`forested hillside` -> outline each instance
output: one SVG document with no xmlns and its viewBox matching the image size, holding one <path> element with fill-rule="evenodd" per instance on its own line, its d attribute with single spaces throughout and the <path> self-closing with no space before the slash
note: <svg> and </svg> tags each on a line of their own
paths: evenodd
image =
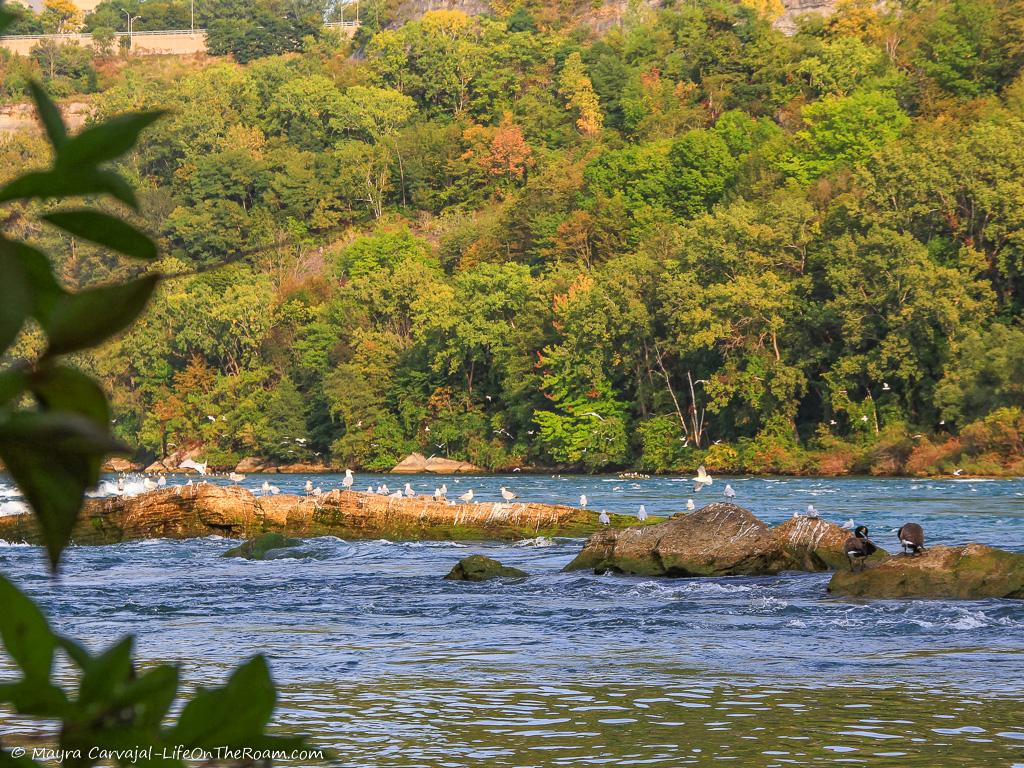
<svg viewBox="0 0 1024 768">
<path fill-rule="evenodd" d="M 371 23 L 350 43 L 307 35 L 300 52 L 235 61 L 98 63 L 97 114 L 164 106 L 173 112 L 148 132 L 127 167 L 143 189 L 141 223 L 164 244 L 160 271 L 183 275 L 165 284 L 139 327 L 82 363 L 110 384 L 120 434 L 157 455 L 197 440 L 213 465 L 255 454 L 284 462 L 319 459 L 354 468 L 387 469 L 413 449 L 498 468 L 522 465 L 682 470 L 703 461 L 712 469 L 769 472 L 1024 472 L 1024 76 L 1024 5 L 1016 0 L 920 0 L 883 12 L 868 2 L 846 3 L 829 21 L 807 21 L 791 38 L 771 29 L 772 8 L 699 0 L 657 10 L 635 7 L 604 34 L 573 26 L 560 8 L 531 1 L 477 17 L 439 10 L 396 28 Z M 123 277 L 100 249 L 42 229 L 32 234 L 63 255 L 62 274 L 73 285 Z M 42 140 L 15 135 L 0 145 L 3 175 L 41 161 Z M 30 355 L 37 340 L 27 333 L 19 350 Z"/>
</svg>

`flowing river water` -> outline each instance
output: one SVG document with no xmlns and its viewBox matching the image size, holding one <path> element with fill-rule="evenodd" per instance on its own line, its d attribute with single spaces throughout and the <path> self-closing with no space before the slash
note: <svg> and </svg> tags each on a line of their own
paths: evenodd
<svg viewBox="0 0 1024 768">
<path fill-rule="evenodd" d="M 563 766 L 807 765 L 1024 766 L 1024 601 L 849 601 L 827 595 L 828 574 L 665 580 L 559 572 L 580 549 L 580 539 L 476 544 L 347 541 L 326 537 L 304 541 L 303 557 L 254 562 L 219 557 L 233 542 L 221 539 L 147 541 L 69 549 L 59 581 L 49 578 L 39 548 L 0 543 L 0 570 L 38 599 L 57 629 L 98 647 L 127 632 L 136 633 L 142 660 L 181 661 L 188 685 L 218 684 L 239 659 L 266 653 L 280 690 L 277 731 L 310 734 L 312 743 L 334 750 L 335 764 L 360 767 Z M 948 480 L 729 478 L 739 502 L 773 525 L 812 504 L 829 520 L 863 522 L 880 545 L 895 549 L 895 530 L 903 521 L 919 521 L 932 544 L 975 541 L 1024 552 L 1024 480 Z M 480 500 L 496 500 L 503 484 L 527 500 L 574 504 L 584 492 L 592 508 L 632 514 L 642 503 L 652 516 L 722 499 L 725 477 L 699 495 L 681 478 L 504 476 L 448 478 L 357 476 L 356 487 L 409 481 L 421 493 L 447 481 L 450 497 L 471 486 Z M 478 551 L 530 572 L 529 579 L 472 584 L 441 579 L 459 558 Z M 0 710 L 0 737 L 8 745 L 31 739 L 27 724 Z M 301 492 L 306 476 L 271 476 L 283 492 Z M 9 486 L 0 486 L 0 504 L 10 510 L 20 502 Z M 341 486 L 338 476 L 313 476 L 325 490 Z M 243 484 L 257 490 L 264 478 L 251 475 Z M 0 680 L 11 667 L 0 655 Z"/>
</svg>

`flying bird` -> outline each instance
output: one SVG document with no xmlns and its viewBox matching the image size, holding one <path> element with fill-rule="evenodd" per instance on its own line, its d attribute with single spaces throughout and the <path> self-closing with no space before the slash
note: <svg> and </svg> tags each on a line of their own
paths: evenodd
<svg viewBox="0 0 1024 768">
<path fill-rule="evenodd" d="M 185 459 L 179 463 L 179 469 L 192 469 L 201 475 L 206 475 L 207 473 L 208 462 L 199 463 L 191 459 Z"/>
<path fill-rule="evenodd" d="M 706 486 L 710 486 L 713 482 L 712 477 L 708 474 L 704 465 L 699 465 L 697 472 L 697 476 L 693 479 L 694 485 L 693 492 L 699 492 Z"/>
</svg>

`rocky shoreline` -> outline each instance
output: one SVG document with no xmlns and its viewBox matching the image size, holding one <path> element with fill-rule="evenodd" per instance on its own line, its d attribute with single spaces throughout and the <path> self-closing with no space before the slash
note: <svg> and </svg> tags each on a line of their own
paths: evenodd
<svg viewBox="0 0 1024 768">
<path fill-rule="evenodd" d="M 258 496 L 243 488 L 196 484 L 151 491 L 143 494 L 87 500 L 72 534 L 75 544 L 109 544 L 145 538 L 192 538 L 216 535 L 246 539 L 268 531 L 294 537 L 332 535 L 348 539 L 442 540 L 512 540 L 540 536 L 587 536 L 603 527 L 595 512 L 572 507 L 529 503 L 492 503 L 454 504 L 424 496 L 402 499 L 353 491 L 335 491 L 317 496 L 272 495 Z M 40 539 L 34 515 L 25 513 L 0 517 L 0 539 L 38 543 Z M 643 524 L 631 516 L 611 515 L 612 525 L 625 527 Z"/>
</svg>

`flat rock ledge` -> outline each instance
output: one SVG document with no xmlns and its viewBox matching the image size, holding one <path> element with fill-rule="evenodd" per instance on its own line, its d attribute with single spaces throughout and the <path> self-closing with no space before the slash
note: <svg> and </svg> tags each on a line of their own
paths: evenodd
<svg viewBox="0 0 1024 768">
<path fill-rule="evenodd" d="M 422 454 L 414 452 L 408 456 L 391 469 L 390 473 L 399 474 L 432 473 L 437 474 L 482 474 L 484 470 L 468 462 L 433 456 L 427 458 Z"/>
<path fill-rule="evenodd" d="M 483 581 L 495 578 L 522 578 L 528 576 L 526 572 L 514 567 L 506 566 L 494 559 L 483 555 L 471 555 L 459 561 L 444 578 L 448 580 L 469 581 Z"/>
<path fill-rule="evenodd" d="M 79 544 L 107 544 L 130 540 L 158 538 L 182 539 L 218 535 L 234 538 L 251 538 L 269 531 L 291 536 L 332 535 L 347 539 L 438 540 L 513 540 L 543 536 L 585 536 L 602 528 L 597 513 L 574 507 L 527 503 L 450 504 L 427 496 L 399 499 L 373 494 L 336 490 L 316 498 L 287 495 L 256 496 L 245 488 L 197 484 L 156 490 L 134 496 L 87 500 L 74 530 L 73 541 Z M 29 513 L 0 517 L 0 540 L 38 543 L 42 542 L 34 517 Z M 631 516 L 612 515 L 612 525 L 622 527 L 642 524 Z"/>
<path fill-rule="evenodd" d="M 837 572 L 832 578 L 828 588 L 831 593 L 841 596 L 868 598 L 972 599 L 1003 598 L 1024 599 L 1024 554 L 1006 551 L 979 544 L 968 544 L 960 546 L 934 546 L 917 555 L 897 555 L 857 572 Z"/>
<path fill-rule="evenodd" d="M 690 514 L 675 515 L 664 522 L 640 528 L 602 530 L 589 537 L 579 555 L 565 567 L 565 571 L 588 570 L 647 576 L 685 577 L 741 575 L 772 575 L 786 570 L 817 571 L 849 569 L 850 564 L 842 546 L 850 534 L 839 526 L 819 518 L 797 517 L 772 528 L 744 508 L 728 503 L 713 503 Z M 880 550 L 873 558 L 885 557 L 885 553 Z"/>
</svg>

